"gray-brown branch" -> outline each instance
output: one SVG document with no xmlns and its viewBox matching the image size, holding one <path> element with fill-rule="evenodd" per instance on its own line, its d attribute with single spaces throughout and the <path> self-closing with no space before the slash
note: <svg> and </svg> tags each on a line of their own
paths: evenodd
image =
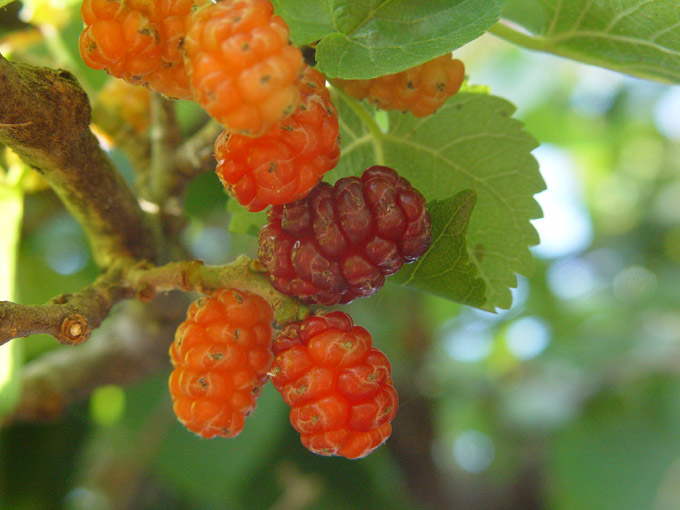
<svg viewBox="0 0 680 510">
<path fill-rule="evenodd" d="M 164 366 L 168 366 L 168 349 L 178 323 L 184 318 L 188 303 L 185 293 L 173 292 L 156 298 L 156 294 L 176 290 L 209 293 L 218 288 L 233 287 L 259 294 L 274 308 L 276 321 L 280 327 L 287 322 L 303 319 L 310 310 L 294 299 L 279 293 L 272 288 L 263 274 L 253 269 L 253 261 L 242 255 L 232 263 L 224 266 L 207 266 L 198 261 L 177 262 L 155 267 L 141 263 L 128 266 L 122 270 L 125 287 L 111 286 L 112 295 L 126 297 L 135 294 L 143 301 L 154 300 L 150 305 L 134 301 L 123 303 L 113 322 L 109 322 L 86 344 L 74 349 L 58 349 L 38 358 L 27 365 L 22 372 L 22 394 L 15 412 L 7 421 L 33 421 L 57 418 L 70 404 L 88 397 L 96 387 L 107 384 L 129 384 Z M 85 305 L 86 295 L 91 289 L 90 299 L 100 301 L 99 316 L 101 320 L 108 315 L 110 303 L 100 298 L 109 283 L 104 275 L 89 288 L 78 295 L 66 296 L 65 299 Z M 5 310 L 11 310 L 12 303 L 0 302 L 0 318 Z M 60 317 L 49 326 L 58 329 Z M 48 304 L 41 307 L 46 311 L 56 304 Z M 110 271 L 111 280 L 117 279 Z"/>
<path fill-rule="evenodd" d="M 87 96 L 71 73 L 9 62 L 0 54 L 0 142 L 14 150 L 22 159 L 40 172 L 60 197 L 70 211 L 83 227 L 88 237 L 96 261 L 102 267 L 106 267 L 116 258 L 123 256 L 152 260 L 156 260 L 156 247 L 151 229 L 135 198 L 89 128 L 91 112 Z"/>
</svg>

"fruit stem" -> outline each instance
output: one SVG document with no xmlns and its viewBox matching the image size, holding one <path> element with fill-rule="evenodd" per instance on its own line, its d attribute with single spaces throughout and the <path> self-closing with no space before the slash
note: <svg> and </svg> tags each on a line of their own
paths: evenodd
<svg viewBox="0 0 680 510">
<path fill-rule="evenodd" d="M 512 28 L 506 24 L 499 22 L 492 26 L 489 30 L 489 32 L 509 42 L 528 49 L 539 51 L 550 51 L 547 43 L 540 38 L 528 35 Z"/>
</svg>

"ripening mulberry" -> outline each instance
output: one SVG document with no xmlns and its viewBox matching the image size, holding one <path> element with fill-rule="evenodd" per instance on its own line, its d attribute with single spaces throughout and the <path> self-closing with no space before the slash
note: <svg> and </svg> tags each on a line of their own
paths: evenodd
<svg viewBox="0 0 680 510">
<path fill-rule="evenodd" d="M 300 100 L 299 82 L 303 66 L 302 53 L 288 41 L 288 27 L 284 20 L 273 13 L 273 8 L 269 0 L 224 0 L 217 3 L 209 3 L 192 14 L 186 39 L 185 50 L 195 99 L 213 117 L 230 131 L 249 136 L 261 136 L 274 126 L 278 121 L 294 112 Z"/>
<path fill-rule="evenodd" d="M 424 197 L 392 169 L 382 166 L 373 166 L 365 171 L 361 177 L 349 177 L 338 180 L 333 186 L 321 181 L 306 198 L 290 204 L 272 206 L 267 213 L 268 221 L 259 232 L 259 259 L 266 269 L 273 286 L 284 294 L 296 296 L 305 302 L 329 305 L 349 302 L 358 297 L 371 296 L 383 286 L 385 277 L 398 271 L 404 263 L 410 263 L 421 257 L 428 250 L 431 240 L 431 224 Z"/>
<path fill-rule="evenodd" d="M 459 59 L 453 59 L 452 54 L 446 54 L 423 64 L 398 73 L 367 80 L 350 80 L 336 79 L 330 80 L 333 84 L 343 89 L 351 96 L 359 100 L 366 99 L 377 108 L 385 110 L 410 111 L 415 117 L 424 117 L 432 114 L 443 105 L 446 100 L 458 92 L 464 79 L 465 70 L 464 65 Z"/>
<path fill-rule="evenodd" d="M 293 114 L 280 122 L 265 135 L 255 138 L 224 132 L 218 138 L 215 144 L 215 156 L 218 162 L 216 172 L 228 192 L 250 211 L 260 211 L 269 205 L 288 203 L 304 197 L 318 182 L 324 173 L 336 166 L 340 155 L 340 144 L 337 112 L 331 101 L 323 75 L 314 69 L 307 66 L 300 84 L 301 102 Z"/>
<path fill-rule="evenodd" d="M 390 364 L 386 356 L 372 345 L 372 337 L 363 327 L 355 326 L 350 316 L 343 312 L 336 311 L 323 315 L 313 316 L 301 322 L 287 325 L 274 343 L 275 358 L 271 370 L 271 381 L 291 408 L 289 421 L 299 433 L 304 446 L 312 452 L 323 455 L 337 455 L 352 459 L 366 456 L 385 441 L 391 434 L 391 422 L 397 412 L 398 397 L 392 382 Z"/>
<path fill-rule="evenodd" d="M 189 308 L 186 319 L 178 328 L 170 350 L 170 355 L 174 369 L 168 382 L 177 417 L 188 429 L 205 438 L 211 438 L 215 436 L 233 437 L 239 434 L 243 428 L 245 418 L 253 411 L 262 386 L 266 381 L 273 356 L 271 348 L 273 312 L 268 303 L 259 296 L 233 289 L 220 289 L 211 296 L 198 299 Z"/>
<path fill-rule="evenodd" d="M 85 25 L 79 40 L 80 54 L 87 65 L 94 69 L 104 69 L 111 75 L 136 85 L 144 85 L 171 98 L 191 99 L 192 94 L 185 68 L 182 48 L 186 31 L 186 22 L 193 6 L 207 0 L 84 0 L 81 6 L 81 14 Z"/>
</svg>

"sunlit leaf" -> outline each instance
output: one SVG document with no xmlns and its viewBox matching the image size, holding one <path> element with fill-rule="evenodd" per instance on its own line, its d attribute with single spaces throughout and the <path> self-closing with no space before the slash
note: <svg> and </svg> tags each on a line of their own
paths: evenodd
<svg viewBox="0 0 680 510">
<path fill-rule="evenodd" d="M 431 0 L 416 2 L 409 0 L 289 0 L 273 0 L 276 10 L 288 23 L 291 28 L 291 36 L 296 44 L 308 44 L 317 41 L 316 58 L 319 69 L 330 77 L 353 78 L 369 78 L 401 71 L 447 53 L 480 36 L 497 21 L 507 0 Z"/>
<path fill-rule="evenodd" d="M 566 57 L 640 77 L 674 83 L 680 83 L 680 2 L 664 0 L 605 0 L 601 1 L 583 0 L 511 0 L 503 15 L 531 32 L 536 37 L 528 37 L 505 27 L 496 27 L 493 32 L 514 42 L 539 50 L 555 53 Z"/>
<path fill-rule="evenodd" d="M 69 21 L 72 11 L 71 6 L 80 2 L 77 0 L 22 0 L 22 4 L 21 19 L 34 25 L 50 25 L 56 28 L 62 27 Z"/>
</svg>

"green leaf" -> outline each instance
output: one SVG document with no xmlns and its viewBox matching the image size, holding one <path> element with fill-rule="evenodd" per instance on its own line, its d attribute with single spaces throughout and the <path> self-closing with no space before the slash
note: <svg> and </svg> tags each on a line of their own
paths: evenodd
<svg viewBox="0 0 680 510">
<path fill-rule="evenodd" d="M 1 9 L 13 1 L 14 0 L 0 0 L 0 9 Z"/>
<path fill-rule="evenodd" d="M 449 199 L 430 203 L 428 207 L 432 222 L 433 240 L 431 247 L 423 257 L 414 263 L 403 267 L 392 279 L 405 285 L 421 289 L 458 302 L 472 306 L 481 307 L 486 302 L 484 281 L 476 276 L 477 268 L 469 259 L 466 246 L 466 235 L 469 221 L 473 211 L 477 196 L 473 190 L 464 190 Z"/>
<path fill-rule="evenodd" d="M 541 0 L 510 0 L 502 14 L 503 18 L 511 20 L 522 19 L 522 26 L 534 33 L 539 33 L 545 22 L 545 17 L 540 4 Z"/>
<path fill-rule="evenodd" d="M 274 0 L 275 9 L 289 24 L 293 41 L 297 44 L 307 44 L 319 40 L 316 49 L 316 58 L 319 70 L 331 78 L 365 79 L 398 72 L 423 63 L 451 51 L 480 36 L 498 20 L 507 0 L 430 0 L 415 2 L 411 0 L 310 0 Z"/>
<path fill-rule="evenodd" d="M 673 83 L 680 83 L 680 5 L 677 1 L 659 0 L 571 0 L 567 3 L 560 0 L 511 0 L 503 15 L 507 19 L 514 21 L 532 33 L 534 37 L 528 36 L 505 25 L 496 25 L 491 31 L 497 35 L 517 44 L 533 49 L 547 52 L 643 78 Z"/>
<path fill-rule="evenodd" d="M 538 144 L 512 116 L 516 108 L 504 99 L 484 94 L 460 93 L 452 98 L 434 115 L 420 119 L 407 114 L 390 112 L 388 132 L 381 131 L 375 121 L 371 110 L 344 95 L 335 93 L 334 101 L 341 115 L 342 156 L 338 166 L 326 178 L 331 180 L 348 175 L 360 175 L 369 165 L 385 164 L 394 168 L 424 194 L 428 202 L 447 199 L 466 189 L 476 191 L 477 202 L 468 227 L 467 250 L 487 288 L 483 309 L 509 308 L 513 300 L 509 288 L 517 286 L 515 272 L 526 276 L 532 271 L 533 259 L 528 247 L 538 243 L 538 235 L 529 220 L 541 217 L 541 210 L 533 196 L 546 188 L 531 152 Z"/>
<path fill-rule="evenodd" d="M 260 228 L 266 223 L 266 210 L 261 211 L 256 213 L 250 212 L 242 206 L 234 199 L 230 199 L 227 203 L 227 210 L 230 215 L 229 232 L 236 234 L 248 234 L 257 236 Z"/>
<path fill-rule="evenodd" d="M 293 41 L 296 45 L 310 44 L 326 36 L 337 32 L 333 26 L 332 6 L 330 1 L 308 0 L 271 0 L 276 13 L 285 19 L 290 29 L 290 34 Z"/>
</svg>

